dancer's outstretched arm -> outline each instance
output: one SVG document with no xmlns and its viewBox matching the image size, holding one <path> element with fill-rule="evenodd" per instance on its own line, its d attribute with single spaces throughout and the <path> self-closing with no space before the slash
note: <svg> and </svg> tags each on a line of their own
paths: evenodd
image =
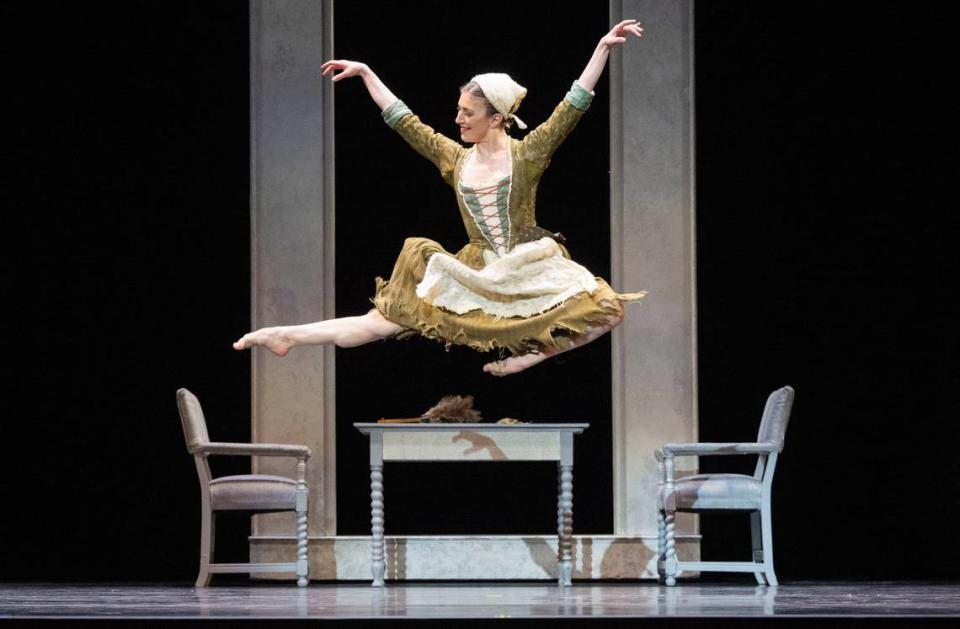
<svg viewBox="0 0 960 629">
<path fill-rule="evenodd" d="M 333 76 L 332 80 L 336 82 L 342 78 L 353 76 L 361 76 L 371 96 L 381 109 L 385 123 L 398 132 L 418 153 L 431 161 L 439 170 L 443 178 L 449 185 L 454 186 L 453 175 L 457 158 L 465 149 L 460 143 L 436 131 L 431 127 L 425 124 L 397 97 L 393 94 L 367 65 L 360 62 L 345 60 L 331 60 L 324 63 L 322 75 L 326 75 L 340 68 L 340 73 Z"/>
<path fill-rule="evenodd" d="M 642 29 L 636 20 L 631 19 L 620 22 L 600 40 L 592 56 L 580 77 L 574 82 L 566 96 L 558 105 L 548 119 L 529 132 L 522 142 L 520 156 L 533 168 L 542 171 L 547 167 L 554 153 L 578 123 L 583 114 L 589 107 L 594 95 L 594 88 L 606 64 L 610 49 L 625 42 L 629 33 L 641 37 Z"/>
<path fill-rule="evenodd" d="M 643 29 L 637 19 L 628 19 L 619 23 L 606 35 L 600 41 L 592 56 L 577 82 L 588 91 L 592 91 L 604 69 L 611 49 L 615 46 L 625 43 L 628 35 L 633 34 L 641 38 Z"/>
<path fill-rule="evenodd" d="M 360 76 L 373 99 L 382 111 L 392 104 L 398 99 L 369 67 L 366 63 L 347 60 L 329 60 L 322 65 L 323 70 L 321 74 L 326 75 L 340 69 L 339 74 L 334 74 L 331 80 L 335 83 L 344 78 L 355 76 Z"/>
</svg>

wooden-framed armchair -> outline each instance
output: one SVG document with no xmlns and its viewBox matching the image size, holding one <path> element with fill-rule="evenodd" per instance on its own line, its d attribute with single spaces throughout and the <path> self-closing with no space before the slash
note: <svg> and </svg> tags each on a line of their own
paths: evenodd
<svg viewBox="0 0 960 629">
<path fill-rule="evenodd" d="M 675 585 L 677 576 L 684 571 L 753 572 L 759 585 L 778 585 L 774 569 L 771 511 L 771 487 L 778 455 L 783 449 L 785 434 L 794 398 L 794 388 L 785 385 L 768 396 L 763 413 L 756 443 L 667 443 L 655 451 L 658 467 L 658 575 L 669 586 Z M 679 561 L 676 556 L 674 517 L 676 512 L 707 513 L 724 511 L 750 512 L 753 562 L 695 562 Z M 704 474 L 675 478 L 674 458 L 682 456 L 716 456 L 721 455 L 758 455 L 754 475 L 732 474 Z"/>
<path fill-rule="evenodd" d="M 310 449 L 302 445 L 235 443 L 210 442 L 202 408 L 196 396 L 183 387 L 177 391 L 177 400 L 188 451 L 193 455 L 199 477 L 202 505 L 200 564 L 196 587 L 208 587 L 212 573 L 296 572 L 298 586 L 305 587 L 308 583 L 308 496 L 306 483 L 307 461 L 311 454 Z M 216 511 L 244 511 L 251 514 L 291 511 L 296 512 L 297 561 L 289 563 L 213 563 Z M 296 458 L 296 480 L 281 476 L 249 474 L 212 478 L 207 457 L 212 455 L 275 456 Z"/>
</svg>

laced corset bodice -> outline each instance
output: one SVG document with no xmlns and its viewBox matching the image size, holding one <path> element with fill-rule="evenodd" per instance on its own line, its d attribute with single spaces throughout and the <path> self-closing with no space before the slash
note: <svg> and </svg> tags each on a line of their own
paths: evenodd
<svg viewBox="0 0 960 629">
<path fill-rule="evenodd" d="M 466 206 L 483 236 L 488 242 L 493 250 L 500 256 L 506 254 L 510 249 L 510 236 L 511 230 L 509 210 L 509 196 L 511 176 L 507 174 L 494 184 L 485 186 L 469 186 L 461 181 L 459 185 Z"/>
<path fill-rule="evenodd" d="M 523 139 L 508 138 L 505 161 L 488 154 L 481 164 L 477 159 L 477 145 L 467 149 L 461 143 L 438 132 L 424 123 L 399 99 L 383 110 L 384 121 L 401 135 L 408 144 L 437 167 L 444 181 L 455 190 L 459 210 L 470 241 L 461 250 L 463 259 L 469 259 L 471 266 L 478 268 L 487 258 L 486 253 L 501 257 L 513 249 L 519 230 L 526 225 L 536 225 L 535 206 L 538 184 L 554 153 L 578 122 L 589 106 L 594 94 L 574 81 L 565 97 L 555 108 L 548 119 L 527 133 Z"/>
</svg>

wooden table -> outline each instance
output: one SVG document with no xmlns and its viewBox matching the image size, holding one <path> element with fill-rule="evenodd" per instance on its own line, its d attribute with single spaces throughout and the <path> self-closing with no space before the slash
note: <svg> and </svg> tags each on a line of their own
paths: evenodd
<svg viewBox="0 0 960 629">
<path fill-rule="evenodd" d="M 572 504 L 573 437 L 589 427 L 588 423 L 497 424 L 493 423 L 419 423 L 403 424 L 353 423 L 357 430 L 370 436 L 371 513 L 372 535 L 371 547 L 373 586 L 383 586 L 385 569 L 384 534 L 383 463 L 390 461 L 556 461 L 558 466 L 558 585 L 570 587 L 572 571 Z"/>
</svg>

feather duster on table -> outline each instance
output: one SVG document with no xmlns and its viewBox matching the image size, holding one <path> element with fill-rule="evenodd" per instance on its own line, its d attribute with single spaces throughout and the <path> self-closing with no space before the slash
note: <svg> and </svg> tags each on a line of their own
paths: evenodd
<svg viewBox="0 0 960 629">
<path fill-rule="evenodd" d="M 482 422 L 481 412 L 473 408 L 473 395 L 463 396 L 449 395 L 443 397 L 438 403 L 423 414 L 425 421 L 432 423 L 446 422 L 451 423 L 469 423 Z"/>
<path fill-rule="evenodd" d="M 393 419 L 380 419 L 378 423 L 478 423 L 483 421 L 480 412 L 473 408 L 473 396 L 448 395 L 441 398 L 439 402 L 421 415 L 422 417 Z"/>
</svg>

